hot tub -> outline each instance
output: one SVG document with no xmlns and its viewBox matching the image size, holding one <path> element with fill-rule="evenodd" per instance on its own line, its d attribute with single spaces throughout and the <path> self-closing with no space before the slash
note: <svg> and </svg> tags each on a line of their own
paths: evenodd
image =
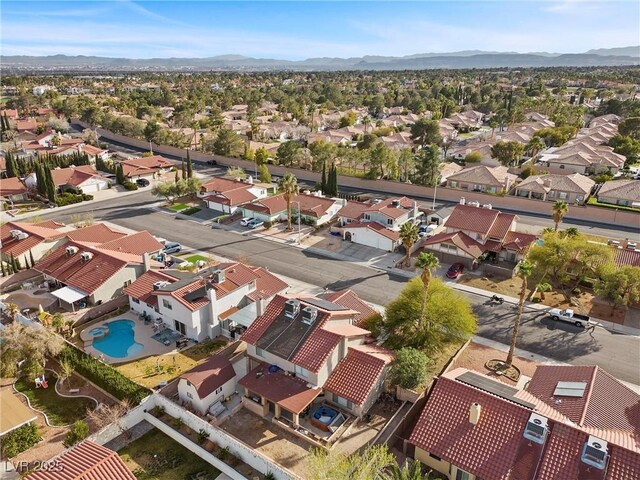
<svg viewBox="0 0 640 480">
<path fill-rule="evenodd" d="M 321 430 L 328 432 L 332 432 L 344 422 L 344 416 L 336 410 L 326 405 L 321 405 L 315 410 L 310 419 L 312 425 Z"/>
</svg>

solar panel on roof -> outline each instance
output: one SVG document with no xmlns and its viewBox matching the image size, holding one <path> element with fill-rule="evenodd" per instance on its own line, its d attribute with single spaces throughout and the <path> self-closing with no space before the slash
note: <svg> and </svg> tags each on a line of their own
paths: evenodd
<svg viewBox="0 0 640 480">
<path fill-rule="evenodd" d="M 495 381 L 472 372 L 465 372 L 465 373 L 456 377 L 456 380 L 472 386 L 527 408 L 534 409 L 535 405 L 515 397 L 518 390 L 509 386 Z"/>
<path fill-rule="evenodd" d="M 560 381 L 557 385 L 554 391 L 554 396 L 562 396 L 575 397 L 579 398 L 583 397 L 586 387 L 586 382 L 568 382 Z"/>
<path fill-rule="evenodd" d="M 306 298 L 302 299 L 303 302 L 314 306 L 326 311 L 343 311 L 348 309 L 333 302 L 313 297 L 315 298 Z"/>
</svg>

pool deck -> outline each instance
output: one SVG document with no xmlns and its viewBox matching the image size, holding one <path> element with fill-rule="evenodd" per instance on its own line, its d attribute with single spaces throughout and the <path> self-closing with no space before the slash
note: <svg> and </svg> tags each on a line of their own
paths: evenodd
<svg viewBox="0 0 640 480">
<path fill-rule="evenodd" d="M 84 348 L 85 352 L 109 364 L 125 363 L 150 356 L 161 355 L 179 351 L 175 348 L 175 344 L 167 346 L 151 338 L 155 333 L 152 324 L 144 324 L 135 313 L 129 311 L 107 320 L 96 323 L 90 324 L 80 332 L 80 337 L 86 346 Z M 94 329 L 105 325 L 116 320 L 131 320 L 135 322 L 134 331 L 134 340 L 143 345 L 143 349 L 141 353 L 123 358 L 110 357 L 92 346 L 93 337 L 89 332 Z"/>
</svg>

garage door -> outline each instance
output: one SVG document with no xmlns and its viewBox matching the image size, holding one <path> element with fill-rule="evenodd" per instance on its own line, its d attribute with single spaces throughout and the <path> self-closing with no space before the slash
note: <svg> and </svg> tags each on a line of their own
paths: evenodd
<svg viewBox="0 0 640 480">
<path fill-rule="evenodd" d="M 90 184 L 82 187 L 82 192 L 86 194 L 91 194 L 89 193 L 97 192 L 99 189 L 99 185 L 97 184 Z"/>
</svg>

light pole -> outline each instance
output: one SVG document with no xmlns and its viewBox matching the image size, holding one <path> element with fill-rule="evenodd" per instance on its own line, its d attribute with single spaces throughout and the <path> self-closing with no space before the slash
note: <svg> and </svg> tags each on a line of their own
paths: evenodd
<svg viewBox="0 0 640 480">
<path fill-rule="evenodd" d="M 432 210 L 435 211 L 435 206 L 437 190 L 438 185 L 441 180 L 442 176 L 440 175 L 438 175 L 438 176 L 435 183 L 433 199 L 432 206 Z"/>
<path fill-rule="evenodd" d="M 297 242 L 299 246 L 301 243 L 301 210 L 300 201 L 293 201 L 291 202 L 298 205 L 297 217 L 298 229 L 298 238 Z"/>
</svg>

